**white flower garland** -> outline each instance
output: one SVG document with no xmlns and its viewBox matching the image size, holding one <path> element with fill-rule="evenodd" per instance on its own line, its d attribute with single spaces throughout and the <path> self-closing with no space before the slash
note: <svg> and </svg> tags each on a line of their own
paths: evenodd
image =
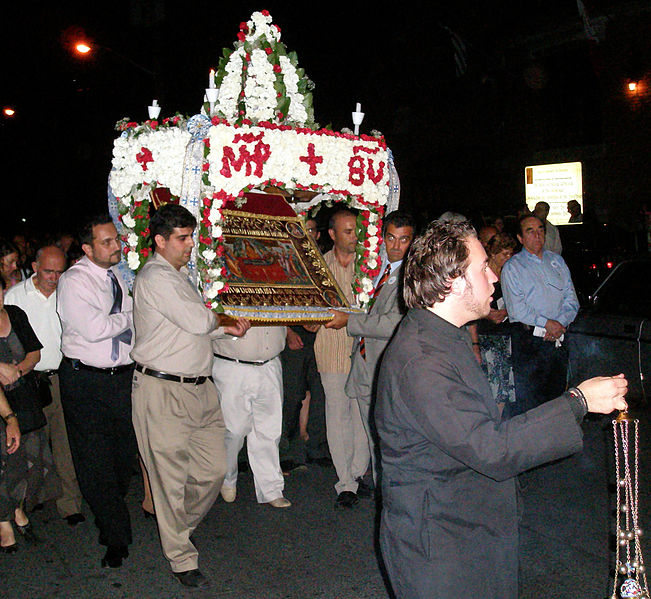
<svg viewBox="0 0 651 599">
<path fill-rule="evenodd" d="M 217 111 L 224 115 L 227 120 L 234 121 L 238 115 L 238 103 L 242 89 L 242 67 L 245 54 L 243 48 L 239 48 L 232 53 L 228 62 L 225 67 L 226 73 L 222 81 L 219 91 L 218 101 L 216 107 Z"/>
<path fill-rule="evenodd" d="M 307 112 L 303 103 L 303 96 L 299 93 L 298 86 L 299 79 L 295 68 L 288 57 L 280 55 L 279 60 L 282 70 L 284 83 L 286 87 L 286 96 L 291 99 L 287 117 L 289 121 L 300 123 L 305 123 L 308 118 Z"/>
<path fill-rule="evenodd" d="M 272 65 L 268 60 L 266 53 L 260 49 L 254 49 L 251 55 L 251 59 L 248 64 L 246 84 L 244 88 L 246 112 L 248 118 L 258 121 L 268 121 L 274 119 L 274 111 L 277 101 L 276 93 L 274 88 L 275 76 Z"/>
</svg>

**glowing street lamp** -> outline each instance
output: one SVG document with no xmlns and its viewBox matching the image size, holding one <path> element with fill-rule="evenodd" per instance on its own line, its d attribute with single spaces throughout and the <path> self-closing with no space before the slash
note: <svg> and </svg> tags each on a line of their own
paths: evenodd
<svg viewBox="0 0 651 599">
<path fill-rule="evenodd" d="M 15 115 L 15 111 L 13 108 L 9 107 L 5 107 L 4 109 L 3 107 L 3 112 L 4 116 L 8 117 L 12 117 Z"/>
<path fill-rule="evenodd" d="M 93 42 L 81 41 L 77 41 L 72 46 L 75 52 L 80 55 L 85 56 L 90 55 L 99 50 L 105 51 L 130 64 L 134 67 L 146 73 L 156 79 L 156 73 L 138 63 L 117 51 L 107 46 Z"/>
<path fill-rule="evenodd" d="M 88 54 L 91 50 L 92 49 L 90 45 L 89 45 L 85 42 L 77 42 L 74 47 L 76 51 L 80 54 Z"/>
</svg>

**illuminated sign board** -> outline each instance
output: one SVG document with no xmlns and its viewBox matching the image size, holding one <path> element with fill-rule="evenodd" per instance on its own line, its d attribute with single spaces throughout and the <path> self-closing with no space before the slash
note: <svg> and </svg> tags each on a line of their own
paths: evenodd
<svg viewBox="0 0 651 599">
<path fill-rule="evenodd" d="M 547 218 L 553 225 L 568 224 L 570 219 L 567 207 L 568 202 L 575 200 L 580 206 L 583 214 L 582 174 L 582 162 L 572 162 L 568 163 L 550 164 L 525 167 L 525 180 L 526 202 L 529 209 L 533 211 L 537 202 L 543 201 L 549 203 L 550 211 Z"/>
</svg>

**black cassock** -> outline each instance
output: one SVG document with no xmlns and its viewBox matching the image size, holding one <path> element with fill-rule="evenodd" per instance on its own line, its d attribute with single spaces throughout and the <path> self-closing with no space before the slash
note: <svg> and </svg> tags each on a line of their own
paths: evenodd
<svg viewBox="0 0 651 599">
<path fill-rule="evenodd" d="M 582 433 L 567 396 L 563 396 L 502 423 L 486 379 L 473 354 L 468 333 L 424 309 L 411 309 L 403 320 L 385 354 L 379 375 L 376 416 L 382 459 L 382 487 L 383 507 L 380 532 L 381 551 L 397 598 L 451 599 L 461 597 L 516 599 L 518 592 L 518 514 L 515 476 L 532 467 L 582 450 Z"/>
</svg>

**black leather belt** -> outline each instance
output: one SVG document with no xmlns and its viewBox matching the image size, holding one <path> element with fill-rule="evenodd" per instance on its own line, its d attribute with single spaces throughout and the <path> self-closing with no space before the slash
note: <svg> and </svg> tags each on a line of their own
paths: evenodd
<svg viewBox="0 0 651 599">
<path fill-rule="evenodd" d="M 63 360 L 70 364 L 74 370 L 86 370 L 111 375 L 119 374 L 128 371 L 133 371 L 134 363 L 113 367 L 102 368 L 85 364 L 78 359 L 72 359 L 64 356 Z"/>
<path fill-rule="evenodd" d="M 37 371 L 36 370 L 37 374 L 49 377 L 51 377 L 57 374 L 58 374 L 58 369 L 51 369 L 49 370 Z"/>
<path fill-rule="evenodd" d="M 270 362 L 273 358 L 268 360 L 260 361 L 249 361 L 237 359 L 218 354 L 214 353 L 213 352 L 213 356 L 217 357 L 217 358 L 233 362 L 238 363 L 249 365 L 260 366 Z"/>
<path fill-rule="evenodd" d="M 149 376 L 175 382 L 199 385 L 203 384 L 208 379 L 212 380 L 210 376 L 206 376 L 188 377 L 171 374 L 151 369 L 140 364 L 136 364 L 135 370 Z"/>
</svg>

